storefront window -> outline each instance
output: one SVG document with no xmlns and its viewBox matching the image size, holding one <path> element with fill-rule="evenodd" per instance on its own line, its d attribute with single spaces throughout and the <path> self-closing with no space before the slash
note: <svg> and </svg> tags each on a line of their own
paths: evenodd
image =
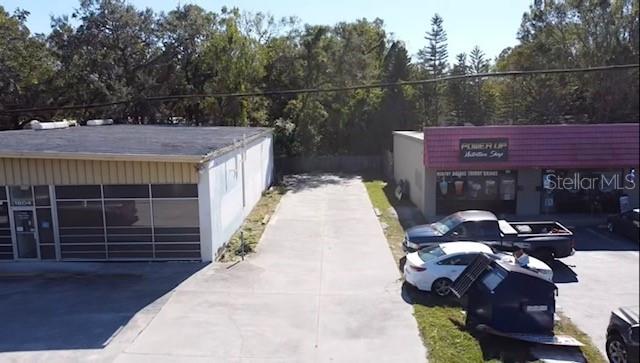
<svg viewBox="0 0 640 363">
<path fill-rule="evenodd" d="M 144 185 L 120 185 L 56 186 L 56 201 L 60 239 L 61 259 L 136 259 L 159 258 L 174 259 L 179 258 L 200 259 L 199 213 L 196 184 L 157 185 Z"/>
<path fill-rule="evenodd" d="M 590 170 L 548 169 L 543 172 L 542 179 L 541 208 L 543 213 L 589 213 L 593 214 L 610 213 L 615 213 L 619 211 L 620 199 L 624 186 L 623 171 L 613 170 Z"/>
<path fill-rule="evenodd" d="M 199 227 L 198 210 L 198 200 L 153 200 L 153 218 L 155 227 Z"/>
<path fill-rule="evenodd" d="M 471 209 L 481 209 L 488 210 L 498 213 L 515 213 L 515 207 L 517 184 L 517 177 L 515 172 L 508 170 L 494 171 L 487 170 L 483 171 L 437 171 L 437 179 L 436 198 L 437 202 L 436 209 L 438 214 L 449 214 L 460 210 Z"/>
<path fill-rule="evenodd" d="M 30 186 L 11 186 L 9 188 L 11 199 L 11 206 L 33 206 L 33 196 L 32 191 Z"/>
<path fill-rule="evenodd" d="M 85 185 L 77 186 L 56 186 L 55 190 L 57 199 L 98 199 L 102 198 L 101 189 L 99 185 Z"/>
<path fill-rule="evenodd" d="M 104 227 L 103 222 L 103 218 L 102 203 L 98 201 L 59 201 L 57 205 L 59 223 L 60 229 L 81 227 L 86 229 L 93 228 L 98 228 L 98 232 Z"/>
<path fill-rule="evenodd" d="M 151 186 L 152 192 L 152 198 L 198 198 L 197 184 L 169 184 L 165 185 L 159 184 Z"/>
<path fill-rule="evenodd" d="M 105 199 L 120 198 L 140 198 L 145 199 L 149 198 L 149 185 L 103 185 L 104 197 Z"/>
<path fill-rule="evenodd" d="M 105 200 L 105 214 L 107 227 L 151 227 L 151 219 L 150 204 L 149 200 Z"/>
<path fill-rule="evenodd" d="M 49 206 L 50 204 L 49 187 L 47 186 L 35 186 L 34 189 L 34 194 L 35 198 L 36 206 Z"/>
</svg>

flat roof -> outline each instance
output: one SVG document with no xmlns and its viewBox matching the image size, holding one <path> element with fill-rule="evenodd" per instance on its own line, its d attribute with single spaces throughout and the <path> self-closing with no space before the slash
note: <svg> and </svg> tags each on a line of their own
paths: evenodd
<svg viewBox="0 0 640 363">
<path fill-rule="evenodd" d="M 244 139 L 248 141 L 272 132 L 270 128 L 250 127 L 196 127 L 165 125 L 109 125 L 105 126 L 79 126 L 60 129 L 36 130 L 29 129 L 4 131 L 0 132 L 0 157 L 112 160 L 168 161 L 185 162 L 200 162 L 235 148 Z"/>
</svg>

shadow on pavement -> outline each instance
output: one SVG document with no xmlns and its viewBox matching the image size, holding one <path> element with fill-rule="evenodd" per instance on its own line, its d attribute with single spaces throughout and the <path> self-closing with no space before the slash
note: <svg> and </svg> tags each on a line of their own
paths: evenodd
<svg viewBox="0 0 640 363">
<path fill-rule="evenodd" d="M 640 245 L 636 242 L 619 235 L 610 233 L 605 229 L 590 227 L 583 228 L 577 228 L 573 231 L 575 237 L 576 243 L 575 247 L 576 251 L 639 251 Z"/>
<path fill-rule="evenodd" d="M 578 282 L 577 274 L 573 271 L 572 267 L 559 260 L 555 259 L 550 265 L 553 271 L 553 283 L 571 283 Z"/>
<path fill-rule="evenodd" d="M 11 266 L 3 266 L 0 270 L 0 310 L 2 318 L 0 332 L 0 352 L 9 352 L 72 349 L 100 349 L 105 347 L 113 336 L 137 313 L 143 309 L 159 309 L 169 296 L 162 297 L 206 265 L 202 263 L 181 263 L 177 262 L 155 263 L 118 263 L 102 264 L 77 262 L 69 264 L 69 270 L 57 267 L 53 271 L 27 272 L 11 272 Z M 84 269 L 78 267 L 91 266 Z"/>
<path fill-rule="evenodd" d="M 310 190 L 328 185 L 340 185 L 349 182 L 350 178 L 354 177 L 353 175 L 339 174 L 311 173 L 306 174 L 288 175 L 283 176 L 280 182 L 287 190 L 293 193 L 297 193 L 306 190 Z"/>
<path fill-rule="evenodd" d="M 417 304 L 430 307 L 439 306 L 462 307 L 461 303 L 454 297 L 443 298 L 425 291 L 418 290 L 417 288 L 406 282 L 403 282 L 401 289 L 401 296 L 404 301 L 409 304 Z"/>
</svg>

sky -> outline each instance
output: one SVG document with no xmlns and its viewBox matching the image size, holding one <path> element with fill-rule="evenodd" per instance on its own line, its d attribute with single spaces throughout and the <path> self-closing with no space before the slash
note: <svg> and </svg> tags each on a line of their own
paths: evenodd
<svg viewBox="0 0 640 363">
<path fill-rule="evenodd" d="M 289 0 L 228 0 L 224 1 L 206 0 L 128 0 L 139 8 L 150 7 L 156 11 L 168 11 L 180 4 L 195 3 L 208 10 L 217 11 L 223 6 L 236 7 L 244 11 L 269 13 L 277 18 L 288 16 L 295 16 L 301 19 L 302 23 L 332 25 L 341 21 L 351 21 L 362 18 L 372 20 L 378 17 L 384 20 L 386 32 L 393 34 L 394 39 L 404 41 L 410 53 L 414 55 L 426 45 L 425 33 L 430 27 L 429 22 L 434 13 L 438 13 L 444 20 L 444 27 L 448 37 L 449 60 L 453 62 L 456 54 L 463 52 L 469 53 L 472 48 L 477 45 L 484 51 L 488 58 L 493 59 L 505 48 L 517 44 L 516 35 L 523 13 L 528 10 L 532 0 L 386 0 L 337 0 L 311 1 Z M 50 29 L 50 16 L 69 14 L 79 5 L 79 0 L 0 0 L 0 4 L 11 13 L 18 7 L 31 12 L 27 24 L 33 33 L 48 33 Z"/>
</svg>

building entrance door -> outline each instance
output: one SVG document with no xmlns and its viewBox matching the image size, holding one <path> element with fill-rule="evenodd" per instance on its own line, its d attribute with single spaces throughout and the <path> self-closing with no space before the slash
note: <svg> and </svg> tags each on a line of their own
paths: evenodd
<svg viewBox="0 0 640 363">
<path fill-rule="evenodd" d="M 37 226 L 35 222 L 34 212 L 33 208 L 26 209 L 18 208 L 13 208 L 13 219 L 14 231 L 17 255 L 16 254 L 17 259 L 38 259 L 39 257 L 38 239 Z"/>
</svg>

